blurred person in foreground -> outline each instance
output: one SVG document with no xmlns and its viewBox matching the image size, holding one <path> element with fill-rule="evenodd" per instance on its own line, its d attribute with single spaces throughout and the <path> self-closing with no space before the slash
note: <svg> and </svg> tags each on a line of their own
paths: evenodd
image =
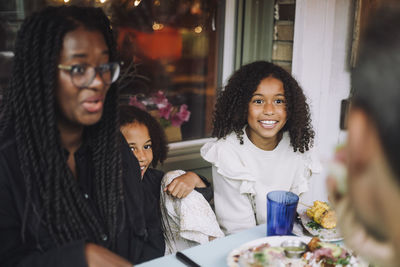
<svg viewBox="0 0 400 267">
<path fill-rule="evenodd" d="M 358 64 L 352 75 L 352 85 L 354 90 L 348 120 L 348 139 L 346 147 L 339 150 L 336 156 L 336 160 L 347 165 L 347 188 L 342 185 L 346 182 L 333 176 L 327 180 L 330 194 L 330 200 L 335 203 L 339 226 L 344 236 L 346 245 L 368 261 L 379 266 L 400 266 L 400 213 L 399 209 L 400 201 L 400 57 L 400 3 L 386 5 L 378 10 L 372 19 L 365 33 L 365 38 L 362 44 Z"/>
</svg>

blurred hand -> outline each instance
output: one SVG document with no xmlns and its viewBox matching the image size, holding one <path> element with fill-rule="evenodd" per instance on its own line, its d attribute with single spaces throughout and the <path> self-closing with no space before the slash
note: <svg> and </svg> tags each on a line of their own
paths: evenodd
<svg viewBox="0 0 400 267">
<path fill-rule="evenodd" d="M 196 186 L 198 188 L 207 187 L 198 175 L 192 172 L 186 172 L 186 173 L 176 178 L 169 184 L 164 188 L 164 192 L 166 192 L 171 195 L 177 198 L 183 198 L 193 191 Z"/>
<path fill-rule="evenodd" d="M 335 206 L 347 193 L 347 185 L 348 181 L 347 180 L 348 176 L 347 167 L 347 156 L 346 145 L 337 146 L 333 159 L 328 166 L 327 188 L 328 194 L 328 198 L 329 202 Z"/>
<path fill-rule="evenodd" d="M 334 175 L 340 172 L 331 172 L 327 180 L 328 198 L 335 208 L 338 222 L 338 226 L 344 238 L 345 244 L 358 255 L 370 262 L 383 266 L 396 266 L 395 251 L 391 243 L 386 243 L 376 240 L 359 220 L 356 215 L 356 211 L 353 206 L 348 193 L 344 194 L 342 190 L 339 190 L 339 183 L 342 182 L 343 177 L 334 177 Z M 346 159 L 345 148 L 343 147 L 335 154 L 335 162 L 338 164 L 346 164 Z"/>
<path fill-rule="evenodd" d="M 88 243 L 85 247 L 85 254 L 87 263 L 89 267 L 131 267 L 134 265 L 123 258 L 107 249 L 98 245 L 92 243 Z"/>
<path fill-rule="evenodd" d="M 358 255 L 370 262 L 382 266 L 397 266 L 395 256 L 395 250 L 391 243 L 378 241 L 371 235 L 368 232 L 364 225 L 359 221 L 348 197 L 346 196 L 336 203 L 336 211 L 338 218 L 338 222 L 339 228 L 344 237 L 345 243 L 351 249 Z"/>
</svg>

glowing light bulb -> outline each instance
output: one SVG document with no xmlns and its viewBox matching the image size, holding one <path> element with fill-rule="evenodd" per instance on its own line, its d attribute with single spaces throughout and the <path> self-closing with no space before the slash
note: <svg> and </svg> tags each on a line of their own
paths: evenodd
<svg viewBox="0 0 400 267">
<path fill-rule="evenodd" d="M 134 6 L 137 7 L 141 2 L 141 0 L 135 0 L 134 2 Z"/>
<path fill-rule="evenodd" d="M 64 0 L 64 3 L 67 3 L 71 0 Z"/>
<path fill-rule="evenodd" d="M 101 3 L 104 3 L 108 0 L 100 0 Z"/>
<path fill-rule="evenodd" d="M 154 22 L 152 26 L 153 30 L 156 30 L 154 31 L 159 30 L 160 30 L 164 28 L 164 25 L 160 23 L 161 24 Z"/>
<path fill-rule="evenodd" d="M 202 31 L 202 27 L 200 26 L 196 26 L 198 27 L 195 27 L 194 31 L 197 33 L 201 33 Z"/>
</svg>

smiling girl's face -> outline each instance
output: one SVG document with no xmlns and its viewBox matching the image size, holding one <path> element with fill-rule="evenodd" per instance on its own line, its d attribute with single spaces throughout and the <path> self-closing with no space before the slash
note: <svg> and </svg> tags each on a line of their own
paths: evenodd
<svg viewBox="0 0 400 267">
<path fill-rule="evenodd" d="M 248 118 L 247 116 L 248 126 L 246 131 L 249 138 L 256 146 L 264 150 L 273 150 L 279 142 L 279 133 L 284 126 L 287 120 L 286 101 L 283 84 L 280 80 L 270 76 L 261 80 L 248 105 Z"/>
<path fill-rule="evenodd" d="M 129 145 L 136 158 L 138 159 L 141 171 L 141 177 L 143 178 L 144 174 L 151 163 L 152 163 L 153 159 L 152 142 L 149 133 L 148 128 L 143 124 L 139 123 L 135 121 L 135 122 L 127 124 L 121 127 L 121 131 Z"/>
</svg>

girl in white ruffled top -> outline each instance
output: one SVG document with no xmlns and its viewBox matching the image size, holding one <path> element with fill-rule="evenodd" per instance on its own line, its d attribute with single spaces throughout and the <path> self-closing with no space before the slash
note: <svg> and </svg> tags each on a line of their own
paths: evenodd
<svg viewBox="0 0 400 267">
<path fill-rule="evenodd" d="M 204 159 L 212 164 L 215 208 L 217 219 L 223 231 L 228 235 L 266 222 L 266 193 L 275 190 L 288 190 L 300 195 L 308 190 L 308 181 L 312 174 L 321 172 L 321 166 L 317 158 L 310 149 L 313 145 L 314 132 L 312 128 L 309 108 L 304 93 L 294 78 L 286 71 L 280 67 L 266 61 L 257 61 L 241 67 L 230 79 L 218 99 L 214 113 L 214 127 L 212 135 L 216 140 L 205 144 L 201 149 L 201 154 Z"/>
</svg>

